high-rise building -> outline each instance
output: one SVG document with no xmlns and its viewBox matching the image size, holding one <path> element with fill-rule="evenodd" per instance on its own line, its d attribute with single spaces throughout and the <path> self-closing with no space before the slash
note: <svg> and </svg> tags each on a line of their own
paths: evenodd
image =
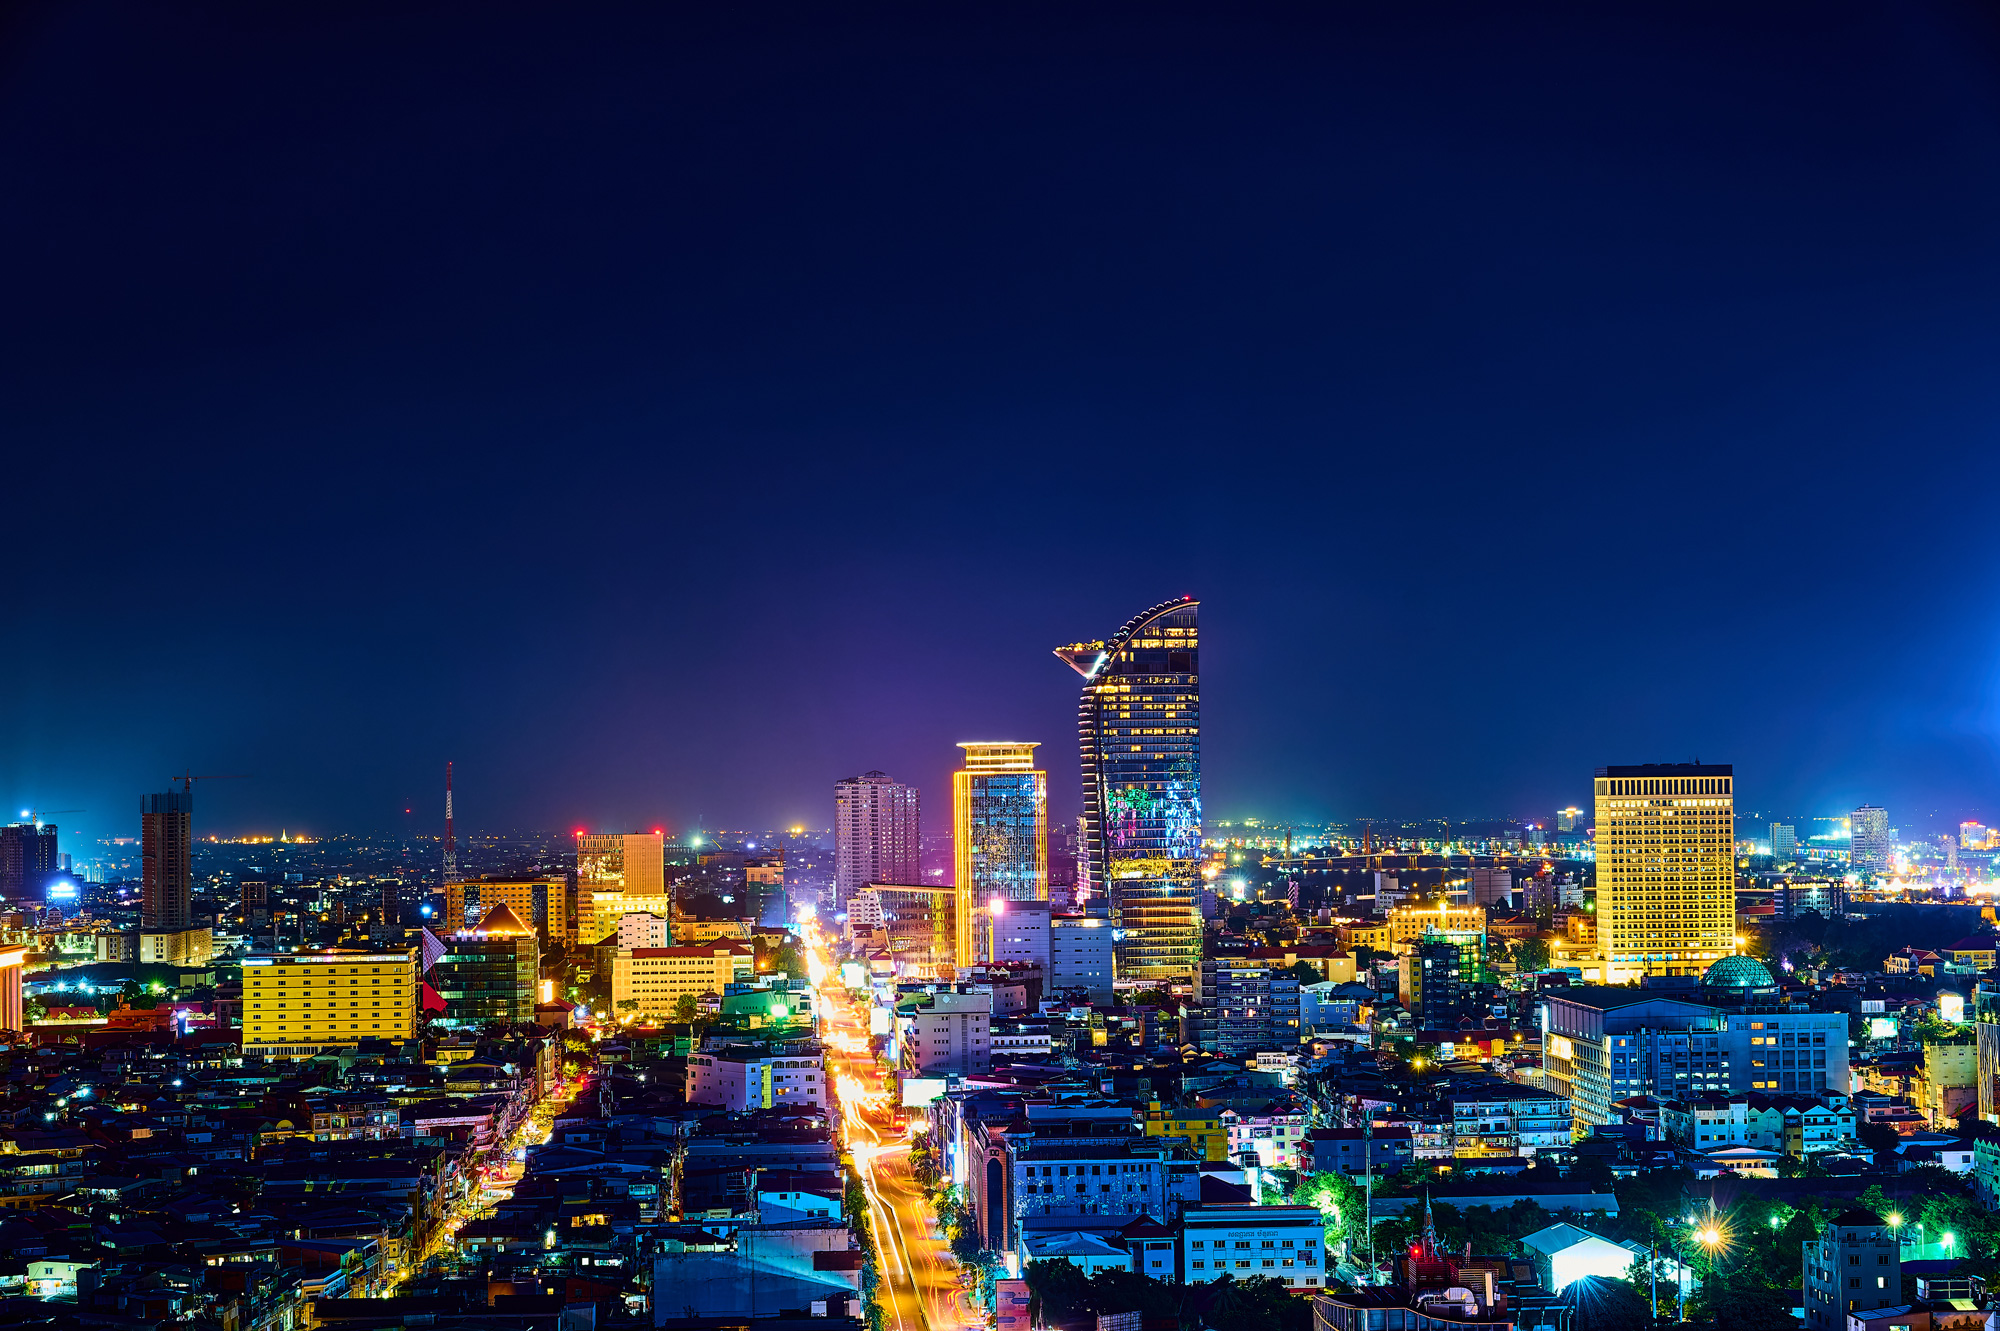
<svg viewBox="0 0 2000 1331">
<path fill-rule="evenodd" d="M 1461 943 L 1458 936 L 1435 934 L 1423 936 L 1402 963 L 1410 972 L 1408 1008 L 1416 1030 L 1431 1031 L 1456 1029 L 1459 1018 L 1472 1016 L 1480 976 L 1478 951 Z"/>
<path fill-rule="evenodd" d="M 667 900 L 664 833 L 577 834 L 577 891 L 583 945 L 599 944 L 605 935 L 597 930 L 608 920 L 611 926 L 628 910 L 651 910 L 665 915 L 654 905 L 625 904 L 616 899 L 621 896 L 657 903 Z M 464 927 L 448 919 L 451 928 Z"/>
<path fill-rule="evenodd" d="M 445 951 L 431 966 L 434 988 L 446 1005 L 438 1024 L 448 1027 L 477 1028 L 491 1022 L 526 1024 L 534 1022 L 534 993 L 540 954 L 534 932 L 504 904 L 495 904 L 475 928 L 458 930 L 444 939 Z"/>
<path fill-rule="evenodd" d="M 1107 640 L 1070 644 L 1055 651 L 1083 677 L 1078 716 L 1085 828 L 1078 882 L 1108 894 L 1121 939 L 1116 950 L 1118 978 L 1138 980 L 1190 979 L 1199 973 L 1202 929 L 1198 898 L 1202 848 L 1199 730 L 1198 603 L 1187 597 L 1159 604 L 1134 617 Z"/>
<path fill-rule="evenodd" d="M 1891 867 L 1892 839 L 1885 809 L 1870 804 L 1854 809 L 1850 819 L 1851 840 L 1850 863 L 1855 868 L 1885 874 Z"/>
<path fill-rule="evenodd" d="M 861 776 L 843 779 L 835 785 L 835 909 L 844 910 L 849 899 L 872 882 L 914 884 L 921 881 L 919 793 L 915 787 L 896 782 L 881 771 L 870 771 Z"/>
<path fill-rule="evenodd" d="M 1227 1058 L 1270 1050 L 1296 1050 L 1300 1039 L 1300 998 L 1298 977 L 1275 963 L 1232 957 L 1203 957 L 1199 974 L 1198 1025 L 1192 1033 L 1199 1048 Z"/>
<path fill-rule="evenodd" d="M 1581 809 L 1571 806 L 1557 811 L 1556 820 L 1557 832 L 1562 833 L 1571 833 L 1575 831 L 1577 821 L 1582 813 Z"/>
<path fill-rule="evenodd" d="M 1107 919 L 1081 916 L 1052 917 L 1050 935 L 1051 960 L 1047 992 L 1058 994 L 1071 990 L 1082 990 L 1088 1002 L 1109 1004 L 1113 997 L 1114 930 Z"/>
<path fill-rule="evenodd" d="M 1781 861 L 1795 859 L 1797 852 L 1796 825 L 1773 822 L 1770 826 L 1771 853 L 1774 859 Z"/>
<path fill-rule="evenodd" d="M 177 931 L 191 925 L 191 790 L 142 796 L 142 930 Z"/>
<path fill-rule="evenodd" d="M 415 1019 L 417 952 L 414 948 L 397 950 L 253 955 L 243 960 L 242 1048 L 246 1056 L 292 1059 L 308 1058 L 374 1038 L 400 1042 L 412 1034 Z"/>
<path fill-rule="evenodd" d="M 961 743 L 965 765 L 953 775 L 954 880 L 957 894 L 956 921 L 959 932 L 957 965 L 969 965 L 994 959 L 980 954 L 977 911 L 987 909 L 996 898 L 1004 902 L 1047 901 L 1047 774 L 1035 769 L 1034 743 Z"/>
<path fill-rule="evenodd" d="M 1598 978 L 1614 984 L 1646 974 L 1698 975 L 1733 950 L 1735 897 L 1733 767 L 1713 764 L 1650 764 L 1597 768 L 1595 782 Z"/>
<path fill-rule="evenodd" d="M 48 879 L 58 872 L 57 829 L 54 824 L 35 821 L 0 826 L 0 896 L 10 900 L 41 899 Z"/>
</svg>

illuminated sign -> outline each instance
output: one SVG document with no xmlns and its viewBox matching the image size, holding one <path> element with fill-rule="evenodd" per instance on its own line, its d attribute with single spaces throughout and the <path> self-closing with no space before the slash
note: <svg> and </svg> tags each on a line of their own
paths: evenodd
<svg viewBox="0 0 2000 1331">
<path fill-rule="evenodd" d="M 943 1078 L 928 1078 L 906 1077 L 902 1081 L 902 1105 L 906 1107 L 920 1107 L 928 1105 L 945 1091 L 947 1083 Z"/>
<path fill-rule="evenodd" d="M 1550 1035 L 1548 1051 L 1551 1056 L 1566 1060 L 1574 1060 L 1574 1049 L 1571 1040 L 1559 1035 Z"/>
<path fill-rule="evenodd" d="M 1871 1039 L 1889 1039 L 1897 1036 L 1899 1023 L 1895 1017 L 1874 1016 L 1868 1019 L 1869 1035 Z"/>
</svg>

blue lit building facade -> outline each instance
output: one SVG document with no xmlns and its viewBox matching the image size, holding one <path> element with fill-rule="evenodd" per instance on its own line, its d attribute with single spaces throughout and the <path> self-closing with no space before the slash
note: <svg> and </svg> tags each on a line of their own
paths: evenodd
<svg viewBox="0 0 2000 1331">
<path fill-rule="evenodd" d="M 1191 980 L 1199 974 L 1202 945 L 1198 895 L 1202 850 L 1199 736 L 1198 603 L 1187 597 L 1156 605 L 1129 621 L 1108 640 L 1073 644 L 1056 650 L 1084 679 L 1079 705 L 1079 741 L 1083 782 L 1085 843 L 1079 866 L 1079 882 L 1108 897 L 1116 930 L 1117 977 L 1138 980 Z"/>
<path fill-rule="evenodd" d="M 1035 769 L 1034 742 L 961 743 L 965 752 L 964 767 L 954 775 L 954 879 L 957 890 L 957 927 L 962 932 L 957 962 L 962 965 L 991 961 L 992 914 L 1009 902 L 1045 902 L 1047 898 L 1047 774 Z"/>
</svg>

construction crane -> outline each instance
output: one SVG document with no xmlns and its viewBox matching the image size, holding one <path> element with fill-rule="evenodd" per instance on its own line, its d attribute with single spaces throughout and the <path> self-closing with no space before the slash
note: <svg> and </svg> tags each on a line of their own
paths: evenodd
<svg viewBox="0 0 2000 1331">
<path fill-rule="evenodd" d="M 87 812 L 81 809 L 59 810 L 23 809 L 20 816 L 25 820 L 29 820 L 40 826 L 47 818 L 67 814 Z"/>
<path fill-rule="evenodd" d="M 193 782 L 200 780 L 231 779 L 249 779 L 248 774 L 208 774 L 198 775 L 190 773 L 185 773 L 178 776 L 172 776 L 168 780 L 183 782 L 184 793 L 191 794 Z"/>
</svg>

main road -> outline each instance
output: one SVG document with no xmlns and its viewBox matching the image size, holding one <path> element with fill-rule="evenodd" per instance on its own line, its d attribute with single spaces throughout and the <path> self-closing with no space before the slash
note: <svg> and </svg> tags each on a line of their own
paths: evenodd
<svg viewBox="0 0 2000 1331">
<path fill-rule="evenodd" d="M 954 1331 L 983 1322 L 969 1313 L 961 1294 L 961 1266 L 952 1255 L 910 1166 L 908 1140 L 894 1126 L 894 1106 L 870 1046 L 865 1003 L 856 1003 L 838 979 L 817 928 L 806 924 L 807 965 L 814 988 L 821 1038 L 827 1052 L 829 1082 L 838 1090 L 843 1144 L 854 1161 L 866 1200 L 879 1268 L 878 1299 L 884 1306 L 890 1331 Z"/>
</svg>

